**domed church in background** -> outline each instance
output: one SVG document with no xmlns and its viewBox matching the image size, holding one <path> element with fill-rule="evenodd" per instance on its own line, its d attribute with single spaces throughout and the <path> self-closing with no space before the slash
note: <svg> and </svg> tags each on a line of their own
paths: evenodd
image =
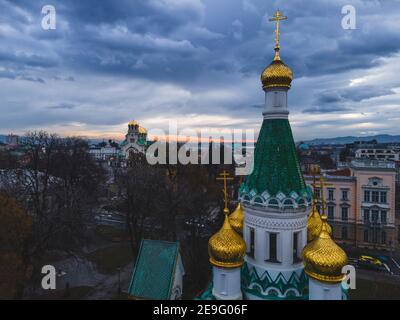
<svg viewBox="0 0 400 320">
<path fill-rule="evenodd" d="M 209 250 L 210 262 L 213 268 L 213 279 L 208 288 L 198 299 L 236 300 L 240 299 L 275 300 L 337 300 L 346 299 L 347 294 L 341 285 L 345 277 L 342 273 L 342 269 L 347 263 L 347 255 L 331 238 L 331 229 L 327 222 L 326 216 L 319 214 L 315 207 L 312 189 L 306 186 L 300 167 L 288 117 L 288 92 L 292 85 L 293 71 L 281 60 L 279 40 L 279 21 L 288 19 L 278 10 L 270 20 L 276 21 L 275 38 L 275 55 L 271 64 L 262 72 L 261 79 L 263 89 L 265 93 L 265 105 L 263 115 L 263 122 L 254 154 L 254 169 L 241 186 L 239 192 L 239 205 L 231 216 L 225 203 L 225 217 L 222 228 L 209 239 Z"/>
<path fill-rule="evenodd" d="M 121 144 L 122 152 L 125 158 L 128 159 L 132 153 L 145 153 L 147 146 L 147 130 L 139 125 L 139 123 L 135 121 L 128 122 L 128 131 L 125 137 L 125 139 Z"/>
</svg>

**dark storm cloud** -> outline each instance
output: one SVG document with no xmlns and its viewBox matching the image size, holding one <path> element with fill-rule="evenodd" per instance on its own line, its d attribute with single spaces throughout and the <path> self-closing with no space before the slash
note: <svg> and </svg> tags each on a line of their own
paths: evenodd
<svg viewBox="0 0 400 320">
<path fill-rule="evenodd" d="M 303 113 L 312 113 L 310 114 L 317 113 L 315 114 L 322 113 L 333 113 L 346 111 L 350 111 L 351 109 L 346 107 L 335 105 L 331 105 L 327 106 L 322 106 L 320 107 L 316 106 L 306 109 L 303 110 Z"/>
<path fill-rule="evenodd" d="M 305 114 L 351 112 L 359 108 L 359 103 L 393 94 L 394 83 L 380 86 L 365 85 L 349 87 L 350 73 L 354 79 L 362 71 L 374 70 L 386 63 L 381 57 L 394 57 L 400 52 L 400 27 L 395 23 L 400 17 L 400 5 L 399 1 L 319 0 L 266 1 L 262 0 L 80 0 L 55 0 L 51 3 L 57 9 L 57 30 L 47 31 L 41 29 L 41 8 L 49 1 L 13 0 L 0 0 L 0 80 L 16 83 L 20 80 L 42 87 L 15 87 L 15 96 L 21 89 L 31 93 L 38 89 L 37 101 L 20 102 L 28 108 L 35 105 L 34 117 L 43 117 L 34 122 L 44 125 L 72 121 L 98 125 L 117 124 L 129 117 L 149 117 L 154 114 L 228 114 L 241 118 L 259 116 L 262 100 L 259 75 L 273 57 L 273 24 L 266 20 L 278 6 L 290 18 L 282 25 L 281 58 L 293 69 L 296 79 L 291 94 L 296 97 L 291 110 Z M 354 5 L 357 11 L 357 30 L 342 30 L 342 5 Z M 158 92 L 159 98 L 147 88 L 151 85 L 164 88 Z M 110 107 L 101 113 L 96 112 L 99 102 Z M 137 90 L 132 98 L 127 92 Z M 82 113 L 81 103 L 85 105 L 86 113 Z M 80 101 L 70 105 L 64 101 Z M 91 84 L 99 80 L 96 88 Z M 109 85 L 116 89 L 107 91 Z M 9 114 L 4 109 L 3 116 Z"/>
<path fill-rule="evenodd" d="M 158 75 L 163 80 L 186 82 L 187 75 L 198 76 L 211 70 L 229 73 L 239 72 L 246 76 L 260 71 L 270 59 L 272 46 L 263 45 L 270 42 L 273 24 L 268 24 L 261 18 L 272 9 L 260 1 L 230 1 L 235 19 L 213 30 L 209 30 L 216 23 L 211 22 L 209 27 L 203 23 L 206 7 L 210 1 L 122 0 L 117 2 L 109 0 L 97 1 L 84 1 L 64 0 L 54 2 L 60 22 L 68 22 L 68 27 L 60 26 L 59 30 L 46 32 L 37 27 L 29 31 L 32 38 L 47 42 L 66 65 L 72 68 L 83 68 L 93 72 L 119 73 L 127 75 L 144 77 L 153 80 Z M 382 28 L 368 32 L 363 32 L 361 27 L 372 23 L 365 16 L 359 15 L 359 30 L 346 31 L 341 28 L 341 6 L 348 3 L 321 1 L 292 1 L 283 5 L 291 19 L 284 24 L 283 51 L 286 62 L 292 66 L 297 77 L 338 73 L 355 69 L 369 68 L 377 65 L 376 57 L 396 52 L 400 47 L 400 33 Z M 26 24 L 27 19 L 22 13 L 16 14 L 16 6 L 31 15 L 31 19 L 38 19 L 41 7 L 48 1 L 38 1 L 18 0 L 9 2 L 8 8 L 3 5 L 4 10 L 14 14 L 6 20 L 11 21 L 16 16 L 18 25 Z M 54 67 L 57 62 L 44 56 L 32 54 L 25 57 L 19 57 L 21 63 L 32 63 L 45 68 Z M 359 8 L 362 13 L 384 8 L 378 1 L 368 1 Z M 63 43 L 59 46 L 50 42 L 57 39 L 56 35 L 60 36 Z M 203 29 L 203 37 L 198 37 L 199 28 Z M 10 58 L 15 58 L 15 53 L 10 52 Z M 352 1 L 357 5 L 360 1 Z"/>
<path fill-rule="evenodd" d="M 0 51 L 0 63 L 10 65 L 18 65 L 21 67 L 33 67 L 48 68 L 57 66 L 57 61 L 51 57 L 34 54 L 29 54 L 22 52 L 15 52 L 5 51 L 4 49 Z"/>
<path fill-rule="evenodd" d="M 13 69 L 2 69 L 4 70 L 0 70 L 0 78 L 14 80 L 22 80 L 40 83 L 44 85 L 45 81 L 43 78 L 33 76 L 25 75 L 24 72 L 12 70 Z"/>
<path fill-rule="evenodd" d="M 354 110 L 351 106 L 354 102 L 360 102 L 368 99 L 391 95 L 396 94 L 392 89 L 384 88 L 377 86 L 359 86 L 357 87 L 352 87 L 344 89 L 340 89 L 333 91 L 326 91 L 318 93 L 315 96 L 314 102 L 312 107 L 304 109 L 302 113 L 330 113 Z"/>
<path fill-rule="evenodd" d="M 360 86 L 356 88 L 352 87 L 342 91 L 341 96 L 345 99 L 356 102 L 359 102 L 367 99 L 380 97 L 394 94 L 396 93 L 392 89 L 379 87 L 380 86 Z"/>
<path fill-rule="evenodd" d="M 47 108 L 52 109 L 66 109 L 70 110 L 75 108 L 76 106 L 76 105 L 69 103 L 61 103 L 61 104 L 54 106 L 50 106 Z"/>
</svg>

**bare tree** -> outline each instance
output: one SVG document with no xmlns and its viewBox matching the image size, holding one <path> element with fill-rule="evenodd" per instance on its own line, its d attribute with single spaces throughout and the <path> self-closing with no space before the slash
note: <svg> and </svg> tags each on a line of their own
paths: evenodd
<svg viewBox="0 0 400 320">
<path fill-rule="evenodd" d="M 126 174 L 122 174 L 118 176 L 118 181 L 119 187 L 122 191 L 122 195 L 123 199 L 121 209 L 125 214 L 127 227 L 131 240 L 132 251 L 136 255 L 141 240 L 145 235 L 146 228 L 152 227 L 152 231 L 157 225 L 152 224 L 152 219 L 155 215 L 155 208 L 156 198 L 159 192 L 160 186 L 160 176 L 161 170 L 148 164 L 143 154 L 142 153 L 132 154 L 130 159 L 131 167 L 127 169 Z"/>
<path fill-rule="evenodd" d="M 25 248 L 23 254 L 24 264 L 30 264 L 35 270 L 41 267 L 42 259 L 49 250 L 60 250 L 69 251 L 79 249 L 86 232 L 87 227 L 91 217 L 91 211 L 99 193 L 99 186 L 103 186 L 104 175 L 102 170 L 92 159 L 87 152 L 88 146 L 86 142 L 77 138 L 62 139 L 57 136 L 42 131 L 28 133 L 23 140 L 24 147 L 26 151 L 26 159 L 16 170 L 9 170 L 2 175 L 1 188 L 10 195 L 14 196 L 25 208 L 32 220 L 32 232 L 28 244 Z"/>
</svg>

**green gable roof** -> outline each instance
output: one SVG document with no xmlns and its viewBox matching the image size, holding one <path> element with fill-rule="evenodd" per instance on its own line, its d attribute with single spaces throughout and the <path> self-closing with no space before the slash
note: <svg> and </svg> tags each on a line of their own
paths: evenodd
<svg viewBox="0 0 400 320">
<path fill-rule="evenodd" d="M 169 299 L 172 285 L 174 280 L 174 275 L 179 253 L 179 244 L 165 241 L 142 240 L 138 256 L 132 277 L 131 283 L 128 290 L 129 295 L 137 298 L 157 300 L 165 300 Z"/>
<path fill-rule="evenodd" d="M 280 191 L 288 196 L 292 191 L 302 194 L 306 190 L 306 186 L 297 157 L 296 150 L 290 125 L 288 119 L 266 119 L 263 123 L 255 150 L 254 161 L 254 170 L 247 178 L 243 187 L 249 191 L 255 190 L 257 194 L 262 194 L 265 190 L 272 196 L 276 196 Z"/>
</svg>

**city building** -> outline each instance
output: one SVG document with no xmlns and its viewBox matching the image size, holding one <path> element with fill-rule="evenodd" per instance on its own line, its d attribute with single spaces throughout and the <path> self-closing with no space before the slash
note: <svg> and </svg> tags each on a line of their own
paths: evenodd
<svg viewBox="0 0 400 320">
<path fill-rule="evenodd" d="M 89 154 L 93 156 L 95 160 L 100 161 L 108 161 L 113 158 L 118 158 L 120 153 L 120 149 L 115 146 L 112 145 L 110 141 L 108 141 L 106 145 L 101 147 L 95 146 L 91 146 L 89 149 Z"/>
<path fill-rule="evenodd" d="M 104 145 L 94 145 L 89 148 L 89 153 L 98 161 L 108 161 L 109 166 L 118 167 L 125 167 L 129 165 L 129 159 L 131 154 L 142 153 L 144 154 L 149 144 L 147 140 L 147 130 L 139 125 L 136 121 L 131 121 L 128 125 L 128 131 L 123 142 L 120 144 L 115 143 L 110 140 Z"/>
<path fill-rule="evenodd" d="M 400 159 L 400 151 L 392 147 L 383 146 L 377 145 L 375 145 L 371 147 L 366 147 L 360 148 L 355 151 L 355 158 L 366 159 L 386 160 L 399 161 Z"/>
<path fill-rule="evenodd" d="M 348 244 L 354 247 L 360 247 L 378 249 L 394 250 L 398 242 L 395 221 L 396 166 L 394 162 L 362 159 L 352 161 L 350 167 L 324 173 L 326 183 L 323 188 L 317 187 L 313 190 L 317 199 L 317 208 L 322 213 L 322 195 L 325 195 L 326 203 L 326 213 L 329 222 L 333 229 L 333 238 L 341 244 Z M 305 176 L 306 181 L 311 187 L 313 180 L 313 176 Z"/>
<path fill-rule="evenodd" d="M 400 161 L 395 161 L 396 171 L 397 169 L 396 180 L 396 184 L 399 188 L 400 184 Z"/>
<path fill-rule="evenodd" d="M 0 142 L 0 151 L 8 150 L 7 149 L 7 145 L 4 143 Z"/>
<path fill-rule="evenodd" d="M 296 149 L 288 117 L 288 92 L 291 87 L 293 76 L 292 70 L 280 59 L 279 30 L 279 21 L 287 19 L 278 10 L 272 19 L 276 21 L 276 29 L 275 56 L 272 62 L 263 72 L 261 78 L 265 99 L 263 122 L 254 154 L 254 169 L 239 188 L 240 204 L 230 218 L 226 202 L 224 212 L 225 218 L 221 229 L 209 239 L 208 249 L 213 272 L 213 279 L 208 288 L 198 299 L 209 299 L 294 300 L 339 300 L 348 297 L 341 284 L 345 277 L 342 273 L 342 269 L 347 263 L 346 253 L 335 243 L 331 236 L 331 229 L 325 216 L 320 216 L 316 210 L 312 210 L 314 201 L 312 189 L 306 185 L 296 153 Z M 227 178 L 224 172 L 225 203 Z M 311 230 L 315 233 L 308 243 L 308 236 Z"/>
<path fill-rule="evenodd" d="M 5 141 L 7 145 L 13 146 L 17 146 L 19 143 L 19 137 L 18 135 L 10 134 L 6 136 L 6 141 Z"/>
</svg>

